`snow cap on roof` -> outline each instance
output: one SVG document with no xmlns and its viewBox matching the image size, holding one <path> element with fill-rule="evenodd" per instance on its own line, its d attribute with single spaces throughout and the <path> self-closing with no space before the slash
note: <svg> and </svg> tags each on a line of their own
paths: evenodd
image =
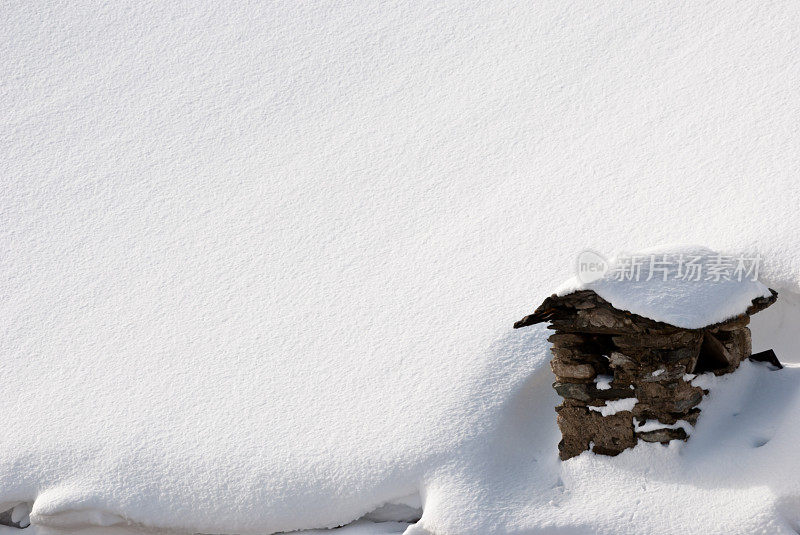
<svg viewBox="0 0 800 535">
<path fill-rule="evenodd" d="M 699 246 L 671 246 L 649 249 L 633 254 L 619 255 L 606 263 L 602 272 L 597 272 L 598 279 L 591 280 L 579 262 L 577 275 L 557 289 L 556 294 L 562 296 L 581 290 L 592 290 L 619 310 L 626 310 L 645 317 L 683 328 L 694 329 L 721 322 L 744 313 L 755 299 L 772 296 L 770 289 L 756 279 L 760 262 L 759 258 L 721 253 Z"/>
</svg>

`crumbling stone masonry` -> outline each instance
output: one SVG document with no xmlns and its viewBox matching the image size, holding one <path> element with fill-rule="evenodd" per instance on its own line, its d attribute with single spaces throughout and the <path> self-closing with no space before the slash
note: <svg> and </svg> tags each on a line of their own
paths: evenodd
<svg viewBox="0 0 800 535">
<path fill-rule="evenodd" d="M 778 293 L 772 291 L 771 297 L 755 299 L 745 313 L 725 321 L 699 329 L 684 329 L 615 308 L 592 290 L 583 290 L 566 295 L 548 297 L 537 310 L 513 325 L 517 328 L 547 321 L 555 333 L 548 338 L 553 343 L 551 366 L 556 378 L 553 387 L 564 400 L 556 409 L 562 439 L 558 446 L 561 459 L 565 460 L 590 449 L 599 454 L 616 455 L 639 441 L 667 443 L 672 439 L 687 440 L 684 422 L 694 426 L 700 411 L 697 407 L 706 391 L 690 382 L 695 374 L 710 372 L 720 375 L 732 372 L 751 354 L 750 316 L 775 302 Z"/>
</svg>

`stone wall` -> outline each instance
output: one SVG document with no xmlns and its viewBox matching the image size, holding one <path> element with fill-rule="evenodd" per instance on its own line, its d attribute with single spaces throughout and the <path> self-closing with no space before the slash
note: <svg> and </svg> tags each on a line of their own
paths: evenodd
<svg viewBox="0 0 800 535">
<path fill-rule="evenodd" d="M 666 443 L 673 439 L 686 440 L 688 427 L 696 424 L 700 411 L 697 407 L 706 391 L 690 383 L 695 374 L 709 371 L 719 375 L 732 372 L 751 354 L 751 339 L 748 327 L 749 315 L 775 302 L 776 293 L 770 299 L 756 300 L 747 312 L 728 321 L 701 329 L 687 330 L 616 309 L 592 291 L 586 290 L 560 297 L 552 296 L 532 315 L 517 323 L 515 327 L 546 321 L 555 332 L 549 339 L 553 343 L 551 366 L 556 378 L 553 387 L 564 400 L 556 409 L 562 439 L 558 446 L 561 459 L 567 459 L 589 449 L 600 454 L 615 455 L 636 444 L 638 440 Z"/>
</svg>

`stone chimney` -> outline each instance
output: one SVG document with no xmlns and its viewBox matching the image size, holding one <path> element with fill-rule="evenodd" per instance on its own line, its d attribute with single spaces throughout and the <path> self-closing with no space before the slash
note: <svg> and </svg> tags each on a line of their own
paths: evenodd
<svg viewBox="0 0 800 535">
<path fill-rule="evenodd" d="M 719 375 L 734 372 L 744 358 L 751 357 L 751 334 L 748 326 L 751 315 L 768 307 L 777 300 L 777 292 L 770 290 L 772 296 L 756 298 L 742 315 L 698 329 L 685 329 L 615 308 L 592 290 L 580 290 L 561 296 L 554 295 L 546 299 L 536 311 L 515 324 L 515 329 L 547 321 L 555 333 L 549 337 L 552 347 L 551 368 L 556 377 L 553 387 L 564 400 L 556 409 L 562 439 L 558 446 L 561 460 L 566 460 L 587 450 L 606 455 L 617 455 L 625 449 L 635 446 L 638 440 L 665 443 L 675 439 L 686 440 L 700 413 L 698 406 L 707 391 L 690 383 L 696 374 L 710 372 Z M 753 357 L 780 365 L 771 350 Z"/>
</svg>

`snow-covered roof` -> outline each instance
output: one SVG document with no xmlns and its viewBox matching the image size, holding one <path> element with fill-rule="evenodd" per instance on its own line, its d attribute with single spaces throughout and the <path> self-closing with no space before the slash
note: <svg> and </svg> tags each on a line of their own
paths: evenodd
<svg viewBox="0 0 800 535">
<path fill-rule="evenodd" d="M 576 266 L 578 274 L 557 289 L 556 294 L 562 296 L 581 290 L 592 290 L 616 308 L 683 328 L 695 329 L 721 322 L 743 313 L 759 298 L 769 298 L 772 294 L 769 288 L 757 280 L 759 260 L 756 256 L 728 255 L 699 246 L 671 246 L 651 249 L 631 254 L 620 254 L 608 262 L 594 254 L 583 255 Z M 601 271 L 592 270 L 586 265 L 591 262 L 604 265 Z"/>
</svg>

